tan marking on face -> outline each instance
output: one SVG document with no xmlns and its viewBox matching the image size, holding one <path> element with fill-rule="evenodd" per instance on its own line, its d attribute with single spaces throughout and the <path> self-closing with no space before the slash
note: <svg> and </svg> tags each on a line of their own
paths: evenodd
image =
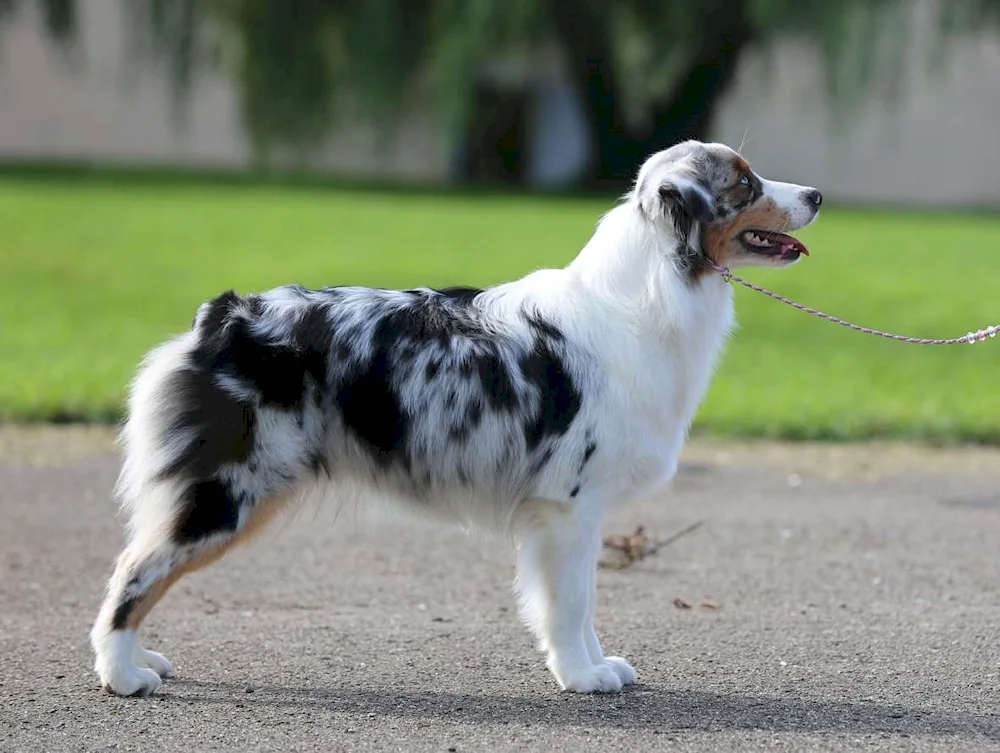
<svg viewBox="0 0 1000 753">
<path fill-rule="evenodd" d="M 739 155 L 734 155 L 732 161 L 734 173 L 740 177 L 751 172 L 751 168 L 748 162 L 744 158 Z"/>
<path fill-rule="evenodd" d="M 752 176 L 753 172 L 748 162 L 738 155 L 732 155 L 727 162 L 732 174 L 727 177 L 720 198 L 720 202 L 729 207 L 740 206 L 749 201 L 753 196 L 754 189 L 750 186 L 739 182 L 746 176 Z"/>
<path fill-rule="evenodd" d="M 705 230 L 704 248 L 707 256 L 721 266 L 726 266 L 733 258 L 746 253 L 737 238 L 739 234 L 748 229 L 753 229 L 776 232 L 785 232 L 792 224 L 789 212 L 778 207 L 774 200 L 766 197 L 760 199 L 746 209 L 725 222 L 716 222 L 709 225 Z"/>
</svg>

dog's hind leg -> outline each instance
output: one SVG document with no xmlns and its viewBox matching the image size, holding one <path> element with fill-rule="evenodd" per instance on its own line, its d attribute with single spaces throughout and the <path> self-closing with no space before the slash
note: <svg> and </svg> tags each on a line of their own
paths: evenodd
<svg viewBox="0 0 1000 753">
<path fill-rule="evenodd" d="M 224 482 L 212 480 L 192 485 L 176 500 L 156 500 L 156 504 L 175 513 L 160 520 L 140 521 L 140 526 L 133 531 L 130 542 L 118 558 L 96 621 L 91 632 L 91 640 L 95 655 L 95 669 L 105 690 L 116 695 L 148 695 L 157 689 L 173 669 L 164 656 L 141 647 L 138 631 L 143 620 L 174 583 L 184 575 L 212 563 L 238 543 L 247 539 L 264 526 L 285 504 L 287 497 L 277 495 L 258 502 L 237 502 Z M 169 494 L 169 487 L 165 486 L 150 493 Z"/>
</svg>

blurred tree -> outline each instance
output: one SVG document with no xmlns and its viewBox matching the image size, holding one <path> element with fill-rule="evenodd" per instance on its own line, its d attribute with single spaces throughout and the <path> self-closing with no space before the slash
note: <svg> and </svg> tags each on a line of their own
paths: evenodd
<svg viewBox="0 0 1000 753">
<path fill-rule="evenodd" d="M 34 0 L 40 11 L 45 24 L 46 30 L 52 40 L 60 44 L 68 42 L 74 37 L 76 30 L 76 0 Z M 25 4 L 24 0 L 0 0 L 0 25 L 9 19 Z"/>
<path fill-rule="evenodd" d="M 899 79 L 915 31 L 911 0 L 617 0 L 293 0 L 123 0 L 134 51 L 147 60 L 170 65 L 178 114 L 183 114 L 186 96 L 199 70 L 214 65 L 231 71 L 239 83 L 244 122 L 261 159 L 282 148 L 305 156 L 340 118 L 369 118 L 372 124 L 390 125 L 412 96 L 430 95 L 443 121 L 481 151 L 510 149 L 510 133 L 473 117 L 484 66 L 495 60 L 520 60 L 530 66 L 540 52 L 554 44 L 560 50 L 571 81 L 586 110 L 593 151 L 584 180 L 597 183 L 626 181 L 645 154 L 683 138 L 705 136 L 720 98 L 732 80 L 742 54 L 753 44 L 791 37 L 816 43 L 826 60 L 826 86 L 836 98 L 858 99 L 879 83 L 891 89 Z M 954 32 L 1000 21 L 1000 0 L 940 0 L 927 6 L 934 16 L 928 25 L 938 41 L 946 41 Z M 34 0 L 42 7 L 50 34 L 57 42 L 71 40 L 75 29 L 75 0 Z M 0 21 L 9 16 L 24 0 L 0 0 Z M 495 101 L 499 109 L 523 106 L 516 96 Z M 515 158 L 499 157 L 504 170 L 516 170 Z"/>
</svg>

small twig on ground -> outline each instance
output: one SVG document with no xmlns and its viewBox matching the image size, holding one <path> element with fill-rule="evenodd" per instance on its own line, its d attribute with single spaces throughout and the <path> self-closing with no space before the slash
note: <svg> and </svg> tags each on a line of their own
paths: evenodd
<svg viewBox="0 0 1000 753">
<path fill-rule="evenodd" d="M 615 534 L 605 537 L 603 541 L 604 547 L 618 553 L 617 562 L 603 560 L 599 563 L 600 567 L 616 569 L 623 569 L 644 558 L 656 553 L 663 547 L 673 543 L 703 525 L 705 521 L 698 521 L 659 542 L 651 543 L 642 525 L 638 526 L 633 534 Z"/>
<path fill-rule="evenodd" d="M 199 591 L 195 594 L 206 606 L 206 614 L 213 615 L 218 613 L 222 606 L 216 601 L 207 595 Z"/>
<path fill-rule="evenodd" d="M 633 534 L 613 534 L 604 538 L 603 543 L 605 547 L 622 553 L 629 563 L 642 558 L 650 550 L 650 543 L 643 526 L 639 525 Z"/>
<path fill-rule="evenodd" d="M 670 536 L 666 539 L 654 545 L 646 551 L 645 555 L 655 554 L 661 548 L 671 544 L 683 537 L 693 532 L 702 526 L 705 521 L 701 520 L 693 523 Z"/>
</svg>

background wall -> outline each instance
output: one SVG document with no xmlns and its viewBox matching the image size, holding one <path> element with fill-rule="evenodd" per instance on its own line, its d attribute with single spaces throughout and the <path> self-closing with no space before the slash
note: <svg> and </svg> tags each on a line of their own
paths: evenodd
<svg viewBox="0 0 1000 753">
<path fill-rule="evenodd" d="M 719 109 L 713 133 L 717 139 L 737 146 L 747 136 L 744 152 L 761 171 L 822 186 L 829 198 L 843 202 L 914 205 L 1000 207 L 1000 149 L 996 148 L 1000 108 L 1000 40 L 969 38 L 958 44 L 948 68 L 931 77 L 916 65 L 910 68 L 898 103 L 878 102 L 837 115 L 820 85 L 821 75 L 816 55 L 791 41 L 777 49 L 754 51 L 744 57 L 735 82 Z M 67 57 L 48 43 L 34 14 L 26 11 L 5 31 L 0 48 L 0 159 L 66 158 L 116 162 L 233 167 L 249 164 L 251 155 L 240 121 L 234 86 L 221 75 L 204 75 L 196 85 L 185 129 L 175 127 L 166 75 L 156 70 L 136 70 L 128 54 L 118 0 L 92 0 L 81 5 L 82 46 Z M 431 180 L 447 178 L 452 162 L 445 131 L 426 114 L 413 112 L 383 152 L 367 127 L 342 127 L 330 140 L 315 166 L 342 173 Z M 535 77 L 539 103 L 532 119 L 530 176 L 537 183 L 558 183 L 572 173 L 584 152 L 580 113 L 556 71 L 543 71 Z"/>
</svg>

